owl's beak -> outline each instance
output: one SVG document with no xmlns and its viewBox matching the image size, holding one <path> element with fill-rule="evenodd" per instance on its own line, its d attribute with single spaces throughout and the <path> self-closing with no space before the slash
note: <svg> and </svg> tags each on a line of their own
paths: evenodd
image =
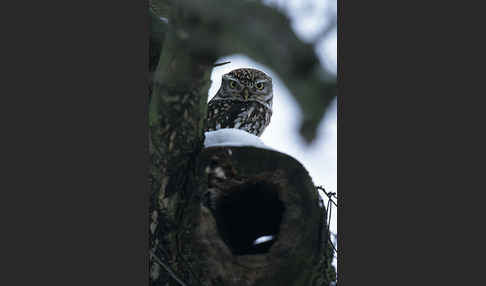
<svg viewBox="0 0 486 286">
<path fill-rule="evenodd" d="M 249 96 L 249 92 L 248 88 L 245 88 L 243 91 L 243 96 L 245 100 L 247 100 Z"/>
</svg>

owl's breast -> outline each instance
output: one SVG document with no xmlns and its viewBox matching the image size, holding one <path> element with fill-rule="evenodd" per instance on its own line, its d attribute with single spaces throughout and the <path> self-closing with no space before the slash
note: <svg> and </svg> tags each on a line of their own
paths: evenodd
<svg viewBox="0 0 486 286">
<path fill-rule="evenodd" d="M 214 100 L 216 101 L 210 101 L 208 105 L 208 112 L 206 130 L 207 131 L 217 130 L 223 128 L 235 128 L 244 130 L 252 134 L 259 136 L 261 135 L 270 122 L 272 111 L 261 103 L 254 101 Z"/>
</svg>

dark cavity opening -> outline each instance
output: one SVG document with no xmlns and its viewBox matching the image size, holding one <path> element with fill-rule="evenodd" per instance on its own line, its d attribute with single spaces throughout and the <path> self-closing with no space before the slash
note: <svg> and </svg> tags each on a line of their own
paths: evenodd
<svg viewBox="0 0 486 286">
<path fill-rule="evenodd" d="M 267 253 L 278 237 L 280 226 L 285 208 L 283 204 L 278 197 L 278 187 L 272 184 L 261 182 L 255 183 L 247 183 L 236 187 L 228 191 L 226 196 L 222 196 L 217 203 L 215 215 L 219 233 L 223 240 L 231 250 L 234 255 L 239 255 L 260 254 Z"/>
</svg>

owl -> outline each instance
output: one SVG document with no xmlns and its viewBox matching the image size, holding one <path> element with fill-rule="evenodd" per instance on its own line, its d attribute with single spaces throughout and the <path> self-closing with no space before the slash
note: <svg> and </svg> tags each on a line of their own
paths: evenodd
<svg viewBox="0 0 486 286">
<path fill-rule="evenodd" d="M 206 131 L 212 131 L 224 128 L 234 128 L 246 131 L 254 135 L 259 136 L 263 133 L 264 129 L 269 125 L 272 114 L 272 106 L 273 94 L 272 79 L 264 73 L 255 69 L 244 68 L 240 69 L 236 69 L 222 76 L 222 83 L 220 88 L 214 97 L 209 101 L 207 114 Z"/>
</svg>

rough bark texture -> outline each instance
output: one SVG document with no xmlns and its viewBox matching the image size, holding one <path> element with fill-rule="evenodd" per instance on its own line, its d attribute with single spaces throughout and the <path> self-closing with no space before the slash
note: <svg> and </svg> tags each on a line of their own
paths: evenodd
<svg viewBox="0 0 486 286">
<path fill-rule="evenodd" d="M 305 169 L 295 160 L 281 153 L 253 148 L 231 148 L 232 155 L 224 148 L 203 149 L 204 129 L 211 69 L 216 59 L 229 53 L 243 52 L 271 66 L 284 79 L 291 90 L 303 88 L 297 97 L 305 100 L 316 99 L 314 105 L 300 103 L 304 109 L 309 108 L 309 118 L 321 117 L 326 105 L 334 95 L 323 94 L 333 83 L 323 75 L 312 50 L 296 38 L 288 27 L 288 21 L 277 12 L 254 1 L 152 1 L 151 7 L 162 7 L 160 14 L 151 12 L 150 65 L 151 87 L 149 114 L 149 149 L 151 160 L 149 179 L 151 185 L 149 217 L 150 231 L 150 285 L 329 285 L 335 276 L 330 261 L 332 254 L 326 242 L 328 238 L 324 210 L 318 206 L 318 195 Z M 275 29 L 275 35 L 288 41 L 260 53 L 263 37 L 258 31 Z M 267 232 L 277 235 L 275 241 L 255 246 L 251 241 Z M 161 15 L 168 18 L 168 24 L 157 19 Z M 275 22 L 268 16 L 264 12 L 275 13 Z M 272 209 L 265 210 L 265 201 Z M 251 9 L 253 16 L 245 16 Z M 267 59 L 272 54 L 278 58 Z M 245 214 L 253 219 L 246 220 Z M 312 122 L 309 128 L 315 130 Z"/>
<path fill-rule="evenodd" d="M 199 171 L 202 177 L 208 177 L 208 189 L 201 194 L 201 203 L 197 226 L 192 244 L 204 269 L 203 278 L 207 285 L 247 286 L 254 285 L 327 285 L 334 280 L 335 274 L 331 265 L 332 249 L 325 241 L 328 236 L 323 209 L 319 204 L 320 200 L 310 177 L 305 169 L 299 162 L 287 155 L 274 151 L 250 147 L 212 147 L 204 150 L 199 157 Z M 254 245 L 253 243 L 258 237 L 272 235 L 275 239 L 266 243 Z"/>
</svg>

